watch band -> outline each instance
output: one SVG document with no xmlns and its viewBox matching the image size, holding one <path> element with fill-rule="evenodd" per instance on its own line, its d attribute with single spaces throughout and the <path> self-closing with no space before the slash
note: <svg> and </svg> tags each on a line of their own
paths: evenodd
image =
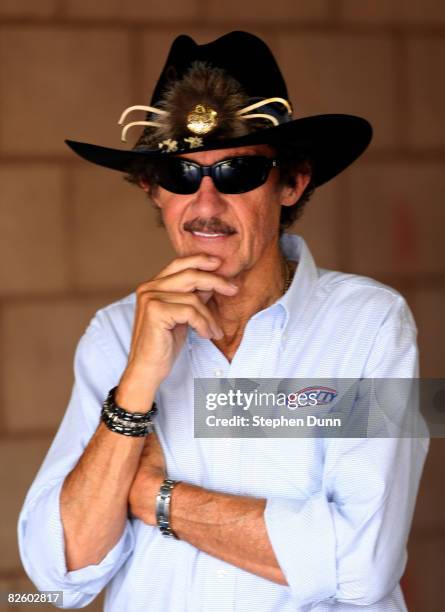
<svg viewBox="0 0 445 612">
<path fill-rule="evenodd" d="M 172 537 L 176 539 L 179 539 L 170 527 L 170 507 L 172 491 L 175 485 L 181 482 L 166 478 L 162 483 L 156 499 L 156 506 L 155 508 L 157 524 L 163 536 L 168 537 Z"/>
</svg>

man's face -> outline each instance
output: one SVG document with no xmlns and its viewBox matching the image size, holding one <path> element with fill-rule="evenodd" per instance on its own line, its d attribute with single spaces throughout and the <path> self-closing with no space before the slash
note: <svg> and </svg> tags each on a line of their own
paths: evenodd
<svg viewBox="0 0 445 612">
<path fill-rule="evenodd" d="M 268 259 L 272 256 L 278 240 L 281 205 L 291 205 L 299 198 L 310 177 L 299 175 L 295 187 L 285 186 L 279 183 L 279 172 L 277 168 L 272 168 L 267 181 L 256 189 L 240 194 L 223 194 L 217 190 L 210 176 L 203 177 L 198 191 L 189 195 L 181 195 L 170 192 L 159 186 L 152 193 L 153 202 L 160 208 L 163 221 L 173 247 L 179 257 L 200 253 L 206 253 L 220 257 L 224 261 L 217 272 L 227 277 L 235 276 L 245 269 L 249 269 L 262 258 Z M 275 152 L 267 145 L 256 145 L 244 147 L 184 154 L 178 156 L 207 166 L 231 157 L 250 155 L 262 155 L 273 158 Z M 210 234 L 223 234 L 215 237 Z M 141 185 L 147 190 L 148 186 Z"/>
</svg>

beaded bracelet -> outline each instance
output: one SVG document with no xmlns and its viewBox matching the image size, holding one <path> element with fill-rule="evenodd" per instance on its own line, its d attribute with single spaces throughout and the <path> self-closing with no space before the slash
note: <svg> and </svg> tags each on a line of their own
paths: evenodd
<svg viewBox="0 0 445 612">
<path fill-rule="evenodd" d="M 154 431 L 152 418 L 157 412 L 157 407 L 154 401 L 152 407 L 147 413 L 133 412 L 129 412 L 115 404 L 115 396 L 117 386 L 110 390 L 107 397 L 103 403 L 101 414 L 101 419 L 111 431 L 125 435 L 137 437 L 145 436 Z"/>
</svg>

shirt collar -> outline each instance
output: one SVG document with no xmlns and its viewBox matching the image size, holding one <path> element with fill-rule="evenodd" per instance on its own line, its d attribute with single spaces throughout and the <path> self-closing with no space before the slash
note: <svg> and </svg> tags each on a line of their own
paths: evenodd
<svg viewBox="0 0 445 612">
<path fill-rule="evenodd" d="M 318 273 L 317 268 L 311 253 L 304 239 L 300 236 L 295 234 L 283 233 L 280 239 L 280 246 L 283 253 L 286 258 L 297 262 L 297 267 L 295 273 L 288 291 L 273 304 L 268 307 L 269 309 L 276 308 L 281 309 L 283 314 L 281 322 L 281 331 L 282 333 L 290 321 L 295 322 L 307 304 L 318 280 Z M 194 342 L 199 341 L 200 337 L 194 329 L 189 326 L 187 336 L 187 343 L 190 348 Z"/>
<path fill-rule="evenodd" d="M 282 325 L 282 332 L 290 321 L 295 322 L 304 309 L 309 300 L 318 280 L 318 271 L 315 262 L 309 249 L 303 237 L 295 234 L 283 233 L 280 240 L 280 245 L 283 253 L 286 258 L 298 262 L 294 276 L 288 291 L 278 299 L 277 304 L 281 304 L 285 311 L 285 318 Z"/>
</svg>

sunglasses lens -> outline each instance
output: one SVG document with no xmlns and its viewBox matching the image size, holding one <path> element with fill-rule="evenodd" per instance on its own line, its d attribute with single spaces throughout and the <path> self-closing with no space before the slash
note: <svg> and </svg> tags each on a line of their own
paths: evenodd
<svg viewBox="0 0 445 612">
<path fill-rule="evenodd" d="M 268 177 L 272 164 L 272 160 L 262 156 L 244 156 L 231 158 L 215 164 L 211 169 L 212 178 L 218 191 L 225 194 L 241 194 L 252 190 L 264 184 Z M 163 188 L 173 193 L 187 195 L 195 193 L 199 188 L 202 176 L 200 166 L 184 159 L 178 158 L 172 158 L 161 161 L 157 169 L 157 182 Z"/>
<path fill-rule="evenodd" d="M 222 193 L 229 194 L 238 194 L 250 191 L 264 184 L 267 179 L 272 164 L 270 159 L 260 156 L 247 156 L 245 157 L 237 157 L 223 161 L 215 167 L 213 176 L 216 188 Z"/>
<path fill-rule="evenodd" d="M 194 193 L 198 190 L 201 180 L 201 175 L 199 167 L 185 160 L 178 158 L 171 158 L 160 164 L 157 169 L 157 182 L 163 188 L 173 193 L 185 195 Z"/>
</svg>

